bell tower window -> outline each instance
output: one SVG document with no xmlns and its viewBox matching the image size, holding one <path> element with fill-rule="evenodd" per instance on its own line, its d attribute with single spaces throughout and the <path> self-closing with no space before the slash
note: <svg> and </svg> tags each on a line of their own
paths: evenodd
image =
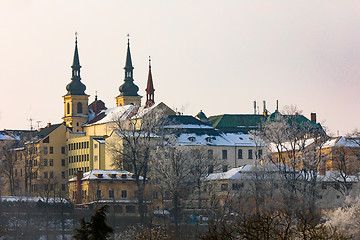
<svg viewBox="0 0 360 240">
<path fill-rule="evenodd" d="M 82 113 L 83 111 L 82 110 L 82 106 L 81 102 L 78 102 L 77 105 L 77 113 Z"/>
<path fill-rule="evenodd" d="M 70 114 L 70 105 L 71 104 L 67 103 L 67 114 Z"/>
</svg>

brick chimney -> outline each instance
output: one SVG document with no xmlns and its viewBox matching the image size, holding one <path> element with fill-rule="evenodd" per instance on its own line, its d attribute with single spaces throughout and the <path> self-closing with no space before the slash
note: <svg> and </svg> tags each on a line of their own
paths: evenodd
<svg viewBox="0 0 360 240">
<path fill-rule="evenodd" d="M 81 204 L 82 202 L 82 189 L 81 185 L 82 181 L 81 179 L 83 178 L 83 172 L 84 171 L 80 170 L 78 172 L 77 170 L 76 179 L 76 204 Z"/>
<path fill-rule="evenodd" d="M 318 122 L 316 120 L 316 113 L 311 113 L 311 121 L 314 123 Z"/>
</svg>

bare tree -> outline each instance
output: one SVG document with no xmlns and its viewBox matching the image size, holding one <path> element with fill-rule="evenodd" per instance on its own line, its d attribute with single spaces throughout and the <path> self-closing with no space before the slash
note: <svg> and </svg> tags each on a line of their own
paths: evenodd
<svg viewBox="0 0 360 240">
<path fill-rule="evenodd" d="M 151 162 L 151 181 L 163 194 L 163 198 L 166 192 L 172 201 L 174 219 L 175 227 L 175 235 L 179 237 L 179 228 L 181 212 L 180 203 L 180 199 L 184 197 L 185 190 L 188 185 L 191 173 L 191 155 L 190 151 L 187 147 L 181 146 L 177 146 L 175 141 L 169 140 L 166 145 L 162 147 L 158 147 L 154 161 Z"/>
<path fill-rule="evenodd" d="M 122 115 L 114 119 L 113 123 L 114 125 L 113 132 L 114 140 L 108 143 L 107 147 L 114 157 L 114 165 L 119 168 L 133 172 L 137 188 L 137 196 L 139 208 L 140 220 L 143 224 L 145 220 L 145 209 L 144 194 L 146 185 L 148 180 L 149 166 L 152 154 L 150 153 L 158 147 L 162 145 L 163 137 L 165 133 L 165 126 L 168 120 L 161 110 L 152 109 L 148 111 L 138 111 L 124 120 Z"/>
<path fill-rule="evenodd" d="M 1 145 L 1 153 L 0 151 L 1 156 L 0 157 L 1 163 L 0 167 L 1 171 L 6 177 L 8 183 L 10 195 L 14 196 L 16 191 L 16 186 L 18 185 L 15 170 L 16 164 L 17 166 L 19 155 L 17 150 L 16 152 L 18 145 L 18 141 L 13 140 L 15 141 L 10 141 L 2 142 Z"/>
<path fill-rule="evenodd" d="M 317 174 L 323 158 L 321 149 L 325 135 L 323 129 L 318 125 L 311 122 L 303 117 L 295 107 L 287 107 L 282 115 L 277 112 L 270 117 L 267 121 L 263 123 L 258 131 L 254 134 L 266 143 L 268 153 L 266 157 L 266 162 L 274 164 L 278 169 L 285 181 L 282 185 L 282 190 L 284 191 L 283 198 L 289 209 L 294 209 L 294 206 L 298 205 L 300 196 L 304 201 L 309 199 L 304 195 L 305 191 L 311 193 L 310 205 L 314 207 L 315 197 L 315 190 Z M 309 191 L 309 185 L 311 190 Z"/>
</svg>

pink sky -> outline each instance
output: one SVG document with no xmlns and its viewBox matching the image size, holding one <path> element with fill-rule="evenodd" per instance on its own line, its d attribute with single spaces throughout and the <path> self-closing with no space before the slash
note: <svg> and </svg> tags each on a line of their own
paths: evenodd
<svg viewBox="0 0 360 240">
<path fill-rule="evenodd" d="M 333 133 L 344 134 L 360 126 L 360 90 L 360 1 L 315 1 L 258 1 L 160 0 L 149 1 L 91 0 L 48 0 L 38 1 L 24 0 L 20 1 L 2 0 L 0 4 L 0 78 L 2 86 L 0 116 L 0 129 L 28 129 L 30 117 L 44 126 L 47 122 L 59 123 L 63 114 L 63 96 L 66 92 L 65 87 L 70 81 L 75 32 L 79 32 L 79 51 L 82 68 L 82 81 L 87 87 L 86 93 L 90 95 L 90 102 L 94 100 L 95 90 L 108 107 L 116 106 L 114 97 L 119 94 L 118 87 L 123 83 L 126 46 L 126 34 L 130 34 L 135 83 L 140 87 L 139 94 L 145 96 L 148 56 L 152 56 L 152 66 L 155 89 L 155 101 L 162 101 L 185 114 L 194 115 L 202 109 L 208 116 L 226 113 L 252 113 L 254 99 L 260 104 L 266 99 L 269 111 L 274 111 L 277 98 L 281 107 L 285 105 L 296 105 L 308 118 L 311 112 L 316 112 L 319 120 Z"/>
</svg>

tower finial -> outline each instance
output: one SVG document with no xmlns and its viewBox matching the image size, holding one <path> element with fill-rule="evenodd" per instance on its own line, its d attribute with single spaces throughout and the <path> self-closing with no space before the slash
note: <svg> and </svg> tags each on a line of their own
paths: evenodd
<svg viewBox="0 0 360 240">
<path fill-rule="evenodd" d="M 98 98 L 97 97 L 97 91 L 95 91 L 95 100 L 96 102 Z"/>
<path fill-rule="evenodd" d="M 128 42 L 129 45 L 129 40 L 130 34 L 127 34 Z"/>
<path fill-rule="evenodd" d="M 75 32 L 75 43 L 77 43 L 77 38 L 78 34 L 79 33 Z"/>
<path fill-rule="evenodd" d="M 148 79 L 146 91 L 146 98 L 147 98 L 146 102 L 145 107 L 150 107 L 155 104 L 154 97 L 154 93 L 155 89 L 154 89 L 152 76 L 151 69 L 151 59 L 149 55 L 149 68 Z"/>
</svg>

